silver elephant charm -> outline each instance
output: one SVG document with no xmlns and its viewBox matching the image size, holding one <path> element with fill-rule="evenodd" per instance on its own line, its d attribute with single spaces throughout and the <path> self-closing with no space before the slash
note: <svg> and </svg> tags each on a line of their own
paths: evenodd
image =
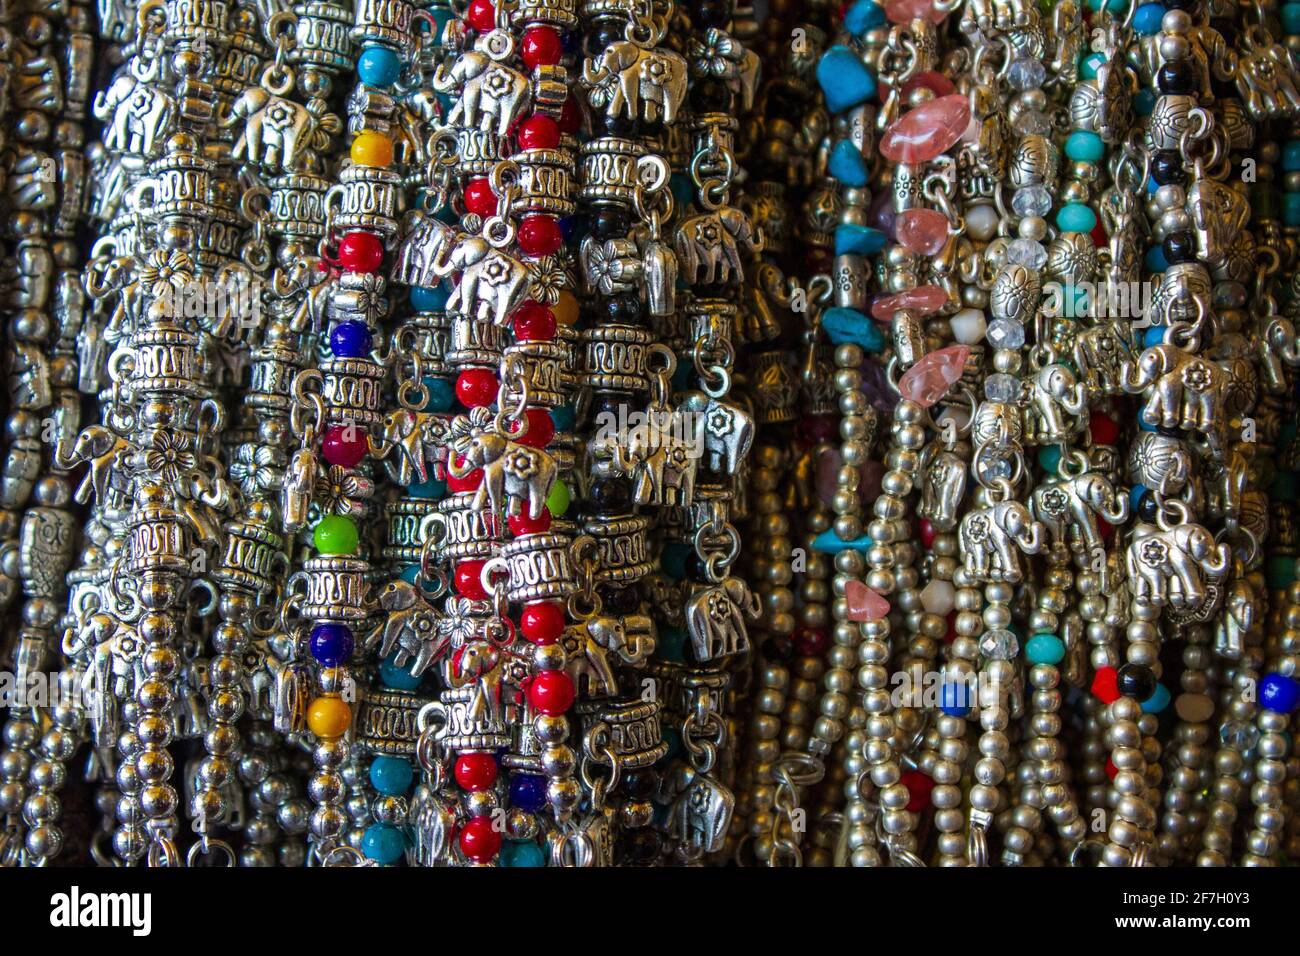
<svg viewBox="0 0 1300 956">
<path fill-rule="evenodd" d="M 1037 554 L 1044 544 L 1045 530 L 1043 524 L 1034 519 L 1025 505 L 1018 501 L 1010 500 L 971 510 L 962 520 L 959 531 L 959 549 L 964 558 L 966 572 L 976 581 L 1020 583 L 1024 574 L 1020 553 Z"/>
<path fill-rule="evenodd" d="M 731 790 L 707 774 L 695 773 L 690 781 L 680 793 L 673 804 L 670 816 L 670 834 L 687 845 L 690 857 L 716 852 L 722 847 L 735 808 L 735 796 Z"/>
<path fill-rule="evenodd" d="M 1106 548 L 1098 527 L 1098 517 L 1116 525 L 1129 519 L 1131 503 L 1103 474 L 1092 470 L 1043 483 L 1031 494 L 1030 505 L 1032 513 L 1047 529 L 1054 543 L 1064 544 L 1074 552 L 1081 567 L 1099 572 L 1106 587 Z"/>
<path fill-rule="evenodd" d="M 587 697 L 607 697 L 616 695 L 619 689 L 618 680 L 610 663 L 635 667 L 644 663 L 653 652 L 657 639 L 653 620 L 649 615 L 639 614 L 618 617 L 601 614 L 566 628 L 561 640 L 567 659 L 566 668 L 578 692 Z"/>
<path fill-rule="evenodd" d="M 386 471 L 394 482 L 405 487 L 417 481 L 422 484 L 429 480 L 429 464 L 434 463 L 434 477 L 445 478 L 445 441 L 450 433 L 449 422 L 446 416 L 430 412 L 420 412 L 400 407 L 387 414 L 381 422 L 381 440 L 368 436 L 370 451 L 375 458 L 383 460 Z M 395 450 L 397 461 L 389 460 Z"/>
<path fill-rule="evenodd" d="M 432 86 L 440 93 L 457 93 L 456 101 L 447 117 L 447 125 L 476 128 L 503 138 L 529 108 L 532 98 L 529 77 L 505 64 L 515 53 L 513 40 L 502 31 L 494 31 L 475 40 L 474 48 L 461 53 L 449 70 L 445 64 L 439 64 L 432 79 Z"/>
<path fill-rule="evenodd" d="M 1209 585 L 1217 587 L 1226 575 L 1231 563 L 1230 547 L 1226 544 L 1216 543 L 1214 536 L 1203 526 L 1189 522 L 1168 526 L 1159 526 L 1141 522 L 1134 527 L 1126 554 L 1126 569 L 1133 598 L 1156 606 L 1192 610 L 1201 609 L 1210 595 Z"/>
<path fill-rule="evenodd" d="M 675 245 L 683 279 L 690 285 L 704 285 L 743 281 L 743 270 L 740 248 L 754 255 L 763 250 L 762 230 L 755 230 L 744 212 L 738 208 L 724 206 L 715 210 L 689 218 L 680 225 L 676 234 Z"/>
<path fill-rule="evenodd" d="M 1239 55 L 1235 77 L 1238 89 L 1248 111 L 1258 121 L 1295 117 L 1300 111 L 1300 89 L 1297 84 L 1297 78 L 1300 74 L 1294 56 L 1278 43 L 1247 50 Z"/>
<path fill-rule="evenodd" d="M 508 515 L 518 515 L 527 505 L 527 513 L 533 521 L 540 517 L 558 472 L 556 460 L 542 450 L 515 442 L 501 432 L 501 423 L 493 421 L 493 412 L 481 407 L 453 420 L 450 431 L 452 437 L 451 446 L 459 458 L 448 461 L 448 472 L 455 477 L 464 478 L 476 469 L 482 468 L 483 478 L 474 499 L 473 508 L 480 509 L 489 504 L 494 511 L 505 510 Z"/>
<path fill-rule="evenodd" d="M 921 472 L 923 479 L 921 490 L 922 496 L 917 508 L 918 515 L 931 523 L 935 530 L 946 531 L 956 526 L 957 512 L 965 491 L 967 476 L 967 465 L 957 455 L 945 450 L 939 450 L 938 444 L 931 444 L 922 463 Z"/>
<path fill-rule="evenodd" d="M 392 274 L 393 281 L 416 287 L 436 287 L 450 271 L 446 263 L 456 244 L 456 231 L 450 226 L 423 212 L 417 212 L 408 218 L 406 232 L 398 247 Z"/>
<path fill-rule="evenodd" d="M 492 245 L 484 238 L 473 236 L 461 236 L 446 264 L 447 272 L 459 271 L 461 276 L 446 305 L 447 312 L 462 314 L 482 322 L 489 322 L 499 327 L 506 327 L 510 321 L 510 315 L 525 300 L 533 275 L 532 269 L 523 261 Z"/>
<path fill-rule="evenodd" d="M 1053 363 L 1040 368 L 1033 377 L 1026 409 L 1026 439 L 1028 443 L 1047 444 L 1059 444 L 1078 434 L 1085 427 L 1083 418 L 1088 408 L 1086 385 L 1076 381 L 1073 373 L 1067 365 Z"/>
<path fill-rule="evenodd" d="M 1073 359 L 1082 381 L 1093 395 L 1120 395 L 1123 391 L 1120 381 L 1120 368 L 1124 361 L 1130 358 L 1132 353 L 1128 341 L 1113 322 L 1104 320 L 1097 325 L 1083 330 L 1076 335 L 1072 349 Z"/>
<path fill-rule="evenodd" d="M 103 143 L 107 149 L 150 159 L 157 154 L 176 107 L 175 99 L 154 84 L 161 78 L 162 60 L 156 56 L 146 59 L 141 53 L 130 60 L 126 68 L 116 76 L 107 89 L 96 93 L 92 108 L 94 116 L 106 124 Z"/>
<path fill-rule="evenodd" d="M 584 59 L 580 81 L 588 90 L 588 101 L 594 107 L 603 108 L 607 115 L 671 124 L 685 101 L 688 77 L 687 61 L 672 51 L 629 40 L 620 40 L 609 44 L 598 57 Z"/>
<path fill-rule="evenodd" d="M 728 575 L 713 583 L 696 586 L 686 605 L 685 616 L 688 633 L 691 639 L 695 660 L 700 663 L 747 652 L 750 646 L 745 618 L 755 622 L 761 615 L 761 602 L 759 596 L 753 593 L 744 579 Z"/>
<path fill-rule="evenodd" d="M 677 411 L 678 416 L 688 416 L 686 421 L 694 423 L 694 430 L 690 432 L 696 449 L 702 449 L 709 470 L 733 475 L 737 473 L 750 449 L 755 433 L 755 424 L 751 415 L 736 406 L 698 391 L 685 393 Z M 677 434 L 688 434 L 683 425 Z"/>
<path fill-rule="evenodd" d="M 394 664 L 398 667 L 407 668 L 413 676 L 418 676 L 443 657 L 450 646 L 450 638 L 440 626 L 439 615 L 422 592 L 421 587 L 404 580 L 395 580 L 386 585 L 379 595 L 377 604 L 386 613 L 378 652 L 381 659 L 386 659 L 395 651 Z"/>
<path fill-rule="evenodd" d="M 640 504 L 688 506 L 693 502 L 698 464 L 704 444 L 697 419 L 676 413 L 666 404 L 648 407 L 643 420 L 624 430 L 604 423 L 587 445 L 588 462 L 594 477 L 632 477 L 634 499 Z"/>
<path fill-rule="evenodd" d="M 1245 227 L 1250 217 L 1249 203 L 1244 195 L 1231 187 L 1207 178 L 1201 178 L 1187 191 L 1186 210 L 1191 220 L 1197 243 L 1197 257 L 1212 269 L 1222 264 L 1226 259 L 1233 240 Z"/>
<path fill-rule="evenodd" d="M 1130 393 L 1143 393 L 1146 403 L 1141 414 L 1147 423 L 1168 428 L 1181 428 L 1199 431 L 1214 439 L 1221 433 L 1226 423 L 1224 411 L 1227 374 L 1222 367 L 1213 361 L 1169 343 L 1163 343 L 1145 349 L 1135 362 L 1127 361 L 1121 366 L 1121 385 Z"/>
</svg>

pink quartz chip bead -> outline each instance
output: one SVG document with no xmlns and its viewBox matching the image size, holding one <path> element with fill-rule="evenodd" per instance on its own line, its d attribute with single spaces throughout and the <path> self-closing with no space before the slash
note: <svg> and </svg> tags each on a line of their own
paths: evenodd
<svg viewBox="0 0 1300 956">
<path fill-rule="evenodd" d="M 928 162 L 941 154 L 958 142 L 970 124 L 971 110 L 968 98 L 963 94 L 952 94 L 937 98 L 914 108 L 892 123 L 884 133 L 879 144 L 880 153 L 891 161 L 912 164 Z"/>
<path fill-rule="evenodd" d="M 866 585 L 854 579 L 848 579 L 845 584 L 844 591 L 847 608 L 847 616 L 849 621 L 862 622 L 880 620 L 889 615 L 890 603 L 882 596 Z"/>
<path fill-rule="evenodd" d="M 942 250 L 947 241 L 949 233 L 949 221 L 947 217 L 936 210 L 925 208 L 914 208 L 905 210 L 897 215 L 895 222 L 895 232 L 897 241 L 910 251 L 926 256 L 932 256 Z"/>
<path fill-rule="evenodd" d="M 893 24 L 906 24 L 915 19 L 927 20 L 936 25 L 942 23 L 947 16 L 948 12 L 935 9 L 932 0 L 885 0 L 884 9 L 887 19 Z"/>
<path fill-rule="evenodd" d="M 950 95 L 956 92 L 956 87 L 950 79 L 940 72 L 934 71 L 923 71 L 918 73 L 906 82 L 901 90 L 902 97 L 906 97 L 914 90 L 921 87 L 929 89 L 938 97 Z"/>
<path fill-rule="evenodd" d="M 922 286 L 914 289 L 883 297 L 872 303 L 871 310 L 872 316 L 879 321 L 886 322 L 892 321 L 895 312 L 906 309 L 922 317 L 937 313 L 948 301 L 948 293 L 940 286 Z"/>
<path fill-rule="evenodd" d="M 971 348 L 965 345 L 955 345 L 927 353 L 901 376 L 898 383 L 899 393 L 906 399 L 927 408 L 947 394 L 952 385 L 961 379 Z"/>
</svg>

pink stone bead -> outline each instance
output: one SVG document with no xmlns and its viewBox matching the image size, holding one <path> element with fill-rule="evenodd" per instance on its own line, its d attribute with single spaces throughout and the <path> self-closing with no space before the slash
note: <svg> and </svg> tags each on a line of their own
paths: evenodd
<svg viewBox="0 0 1300 956">
<path fill-rule="evenodd" d="M 914 108 L 890 125 L 880 140 L 879 147 L 881 154 L 891 161 L 912 164 L 924 163 L 930 161 L 956 144 L 971 122 L 971 111 L 968 98 L 962 94 L 952 94 L 937 98 Z"/>
<path fill-rule="evenodd" d="M 912 311 L 923 317 L 933 314 L 943 308 L 948 301 L 948 296 L 945 290 L 937 286 L 924 286 L 880 298 L 872 304 L 871 313 L 874 318 L 883 322 L 892 321 L 894 312 L 905 309 Z"/>
<path fill-rule="evenodd" d="M 947 242 L 949 231 L 949 222 L 947 217 L 936 210 L 925 208 L 913 208 L 899 213 L 895 222 L 895 230 L 897 241 L 909 250 L 920 255 L 929 256 L 937 254 Z"/>
<path fill-rule="evenodd" d="M 890 603 L 875 591 L 857 580 L 850 579 L 846 582 L 844 591 L 847 608 L 847 616 L 849 621 L 860 622 L 879 620 L 889 615 Z"/>
<path fill-rule="evenodd" d="M 921 19 L 928 20 L 932 23 L 938 25 L 948 16 L 947 12 L 935 9 L 931 0 L 885 0 L 884 9 L 887 19 L 893 24 L 906 24 L 915 19 Z"/>
<path fill-rule="evenodd" d="M 950 79 L 943 74 L 936 71 L 921 71 L 911 78 L 905 83 L 900 92 L 904 99 L 915 89 L 924 87 L 932 91 L 936 97 L 948 96 L 956 92 L 956 87 Z"/>
<path fill-rule="evenodd" d="M 953 384 L 960 380 L 972 348 L 965 345 L 954 345 L 926 354 L 900 377 L 898 385 L 900 394 L 905 398 L 923 407 L 930 407 L 947 393 Z"/>
</svg>

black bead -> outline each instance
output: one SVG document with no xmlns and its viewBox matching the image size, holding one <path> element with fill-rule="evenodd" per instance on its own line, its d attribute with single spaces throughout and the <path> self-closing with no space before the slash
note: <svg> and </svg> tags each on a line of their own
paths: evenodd
<svg viewBox="0 0 1300 956">
<path fill-rule="evenodd" d="M 707 567 L 704 561 L 700 558 L 698 554 L 692 553 L 687 561 L 687 568 L 688 576 L 697 581 L 703 581 L 708 579 Z"/>
<path fill-rule="evenodd" d="M 608 416 L 617 421 L 619 417 L 620 408 L 625 407 L 629 399 L 628 395 L 617 393 L 599 392 L 594 394 L 589 410 L 590 422 L 600 422 L 603 416 Z"/>
<path fill-rule="evenodd" d="M 620 324 L 637 324 L 641 317 L 641 302 L 639 296 L 635 293 L 628 292 L 616 294 L 605 298 L 602 303 L 605 314 L 609 322 Z"/>
<path fill-rule="evenodd" d="M 1165 6 L 1167 10 L 1179 10 L 1191 13 L 1195 11 L 1199 8 L 1199 0 L 1163 0 Z"/>
<path fill-rule="evenodd" d="M 1181 185 L 1186 182 L 1187 176 L 1180 153 L 1170 150 L 1156 152 L 1152 158 L 1151 175 L 1155 182 L 1160 185 L 1167 185 L 1172 184 Z"/>
<path fill-rule="evenodd" d="M 626 479 L 610 477 L 593 481 L 591 489 L 591 500 L 598 512 L 605 514 L 625 514 L 630 511 L 632 500 L 630 485 Z"/>
<path fill-rule="evenodd" d="M 1196 74 L 1191 64 L 1187 60 L 1168 61 L 1160 67 L 1156 77 L 1157 86 L 1163 94 L 1190 94 L 1196 90 Z"/>
<path fill-rule="evenodd" d="M 636 135 L 638 127 L 636 121 L 628 118 L 621 113 L 613 115 L 605 113 L 600 113 L 598 118 L 605 135 L 613 137 L 632 138 Z"/>
<path fill-rule="evenodd" d="M 718 80 L 703 80 L 693 89 L 691 94 L 693 106 L 697 112 L 726 112 L 730 109 L 732 97 L 730 89 L 722 82 Z"/>
<path fill-rule="evenodd" d="M 1140 520 L 1147 522 L 1155 522 L 1158 514 L 1158 504 L 1154 495 L 1150 490 L 1146 490 L 1139 498 L 1137 506 L 1137 515 Z"/>
<path fill-rule="evenodd" d="M 601 589 L 602 608 L 608 613 L 620 616 L 634 614 L 639 610 L 641 602 L 638 592 L 632 587 Z"/>
<path fill-rule="evenodd" d="M 1188 232 L 1170 233 L 1161 245 L 1167 262 L 1171 265 L 1194 262 L 1196 261 L 1196 247 L 1194 237 Z"/>
<path fill-rule="evenodd" d="M 653 770 L 648 768 L 625 772 L 622 777 L 622 788 L 627 795 L 635 800 L 646 800 L 656 791 L 658 783 L 658 774 Z"/>
<path fill-rule="evenodd" d="M 599 56 L 610 44 L 624 40 L 626 25 L 624 21 L 616 18 L 603 18 L 596 25 L 590 36 L 589 52 L 594 56 Z"/>
<path fill-rule="evenodd" d="M 1128 663 L 1118 669 L 1118 688 L 1121 693 L 1140 702 L 1145 701 L 1150 698 L 1155 691 L 1157 684 L 1156 678 L 1151 669 L 1143 665 Z"/>
<path fill-rule="evenodd" d="M 700 0 L 692 9 L 692 25 L 696 27 L 715 27 L 724 30 L 733 17 L 732 4 L 724 0 Z"/>
<path fill-rule="evenodd" d="M 626 236 L 630 228 L 631 223 L 630 210 L 622 204 L 602 204 L 597 207 L 590 219 L 591 233 L 594 238 L 601 240 L 620 238 Z"/>
<path fill-rule="evenodd" d="M 793 660 L 795 655 L 795 645 L 789 636 L 779 636 L 775 635 L 763 641 L 761 645 L 761 651 L 764 658 L 770 661 L 782 663 L 787 663 Z"/>
<path fill-rule="evenodd" d="M 644 865 L 652 862 L 659 856 L 662 838 L 657 830 L 648 827 L 623 834 L 626 840 L 627 852 L 634 863 Z"/>
</svg>

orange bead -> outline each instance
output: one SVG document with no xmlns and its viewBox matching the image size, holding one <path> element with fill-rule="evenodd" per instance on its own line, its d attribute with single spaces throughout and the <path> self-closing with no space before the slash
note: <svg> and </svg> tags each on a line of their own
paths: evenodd
<svg viewBox="0 0 1300 956">
<path fill-rule="evenodd" d="M 307 716 L 307 723 L 310 730 L 319 738 L 327 740 L 342 737 L 347 731 L 351 722 L 351 709 L 339 696 L 322 696 L 313 700 L 309 706 Z"/>
<path fill-rule="evenodd" d="M 350 156 L 354 164 L 372 167 L 385 167 L 391 165 L 394 155 L 393 140 L 378 132 L 370 130 L 362 130 L 353 141 L 350 150 Z"/>
<path fill-rule="evenodd" d="M 551 308 L 557 323 L 562 326 L 571 327 L 577 322 L 579 315 L 579 306 L 576 298 L 569 290 L 560 290 L 558 300 Z"/>
</svg>

